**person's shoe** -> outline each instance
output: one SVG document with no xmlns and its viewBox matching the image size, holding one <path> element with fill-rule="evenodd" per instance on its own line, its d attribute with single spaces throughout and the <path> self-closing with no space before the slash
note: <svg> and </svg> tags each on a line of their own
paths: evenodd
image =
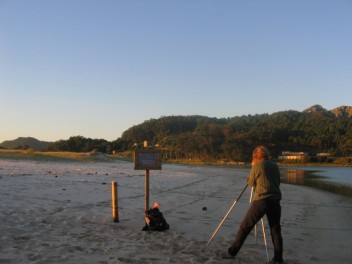
<svg viewBox="0 0 352 264">
<path fill-rule="evenodd" d="M 230 255 L 228 252 L 224 252 L 221 256 L 222 259 L 235 259 L 235 256 Z"/>
<path fill-rule="evenodd" d="M 236 257 L 237 253 L 234 249 L 233 247 L 229 247 L 228 250 L 228 254 L 234 257 L 235 255 Z"/>
<path fill-rule="evenodd" d="M 227 253 L 223 253 L 222 256 L 223 259 L 234 259 L 236 255 L 235 253 L 234 255 L 233 249 L 230 247 L 229 246 Z"/>
</svg>

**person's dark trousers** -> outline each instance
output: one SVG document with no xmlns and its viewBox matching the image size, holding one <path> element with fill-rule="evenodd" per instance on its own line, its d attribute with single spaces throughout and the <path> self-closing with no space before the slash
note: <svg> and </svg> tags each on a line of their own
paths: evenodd
<svg viewBox="0 0 352 264">
<path fill-rule="evenodd" d="M 239 251 L 248 235 L 259 220 L 260 220 L 266 213 L 270 229 L 272 240 L 274 247 L 274 260 L 278 261 L 282 261 L 283 249 L 283 243 L 281 233 L 280 219 L 281 217 L 281 208 L 279 200 L 274 200 L 264 199 L 262 200 L 255 200 L 252 204 L 247 213 L 240 226 L 240 228 L 236 236 L 236 240 L 232 243 L 229 249 L 229 255 L 235 256 Z"/>
</svg>

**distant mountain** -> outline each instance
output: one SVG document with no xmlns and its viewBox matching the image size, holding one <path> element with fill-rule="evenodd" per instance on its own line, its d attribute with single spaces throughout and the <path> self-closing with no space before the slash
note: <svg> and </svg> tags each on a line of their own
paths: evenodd
<svg viewBox="0 0 352 264">
<path fill-rule="evenodd" d="M 38 150 L 47 150 L 49 145 L 53 142 L 38 141 L 40 140 L 30 137 L 19 137 L 18 139 L 5 141 L 0 144 L 0 147 L 8 149 L 19 149 L 28 148 Z"/>
<path fill-rule="evenodd" d="M 322 106 L 318 104 L 310 107 L 303 111 L 305 113 L 319 114 L 328 116 L 341 117 L 352 117 L 352 107 L 350 106 L 342 106 L 335 108 L 331 110 L 328 110 L 322 107 Z"/>
<path fill-rule="evenodd" d="M 315 104 L 317 105 L 314 105 L 310 107 L 303 111 L 303 112 L 308 113 L 322 112 L 326 112 L 329 110 L 327 110 L 320 105 L 319 104 Z"/>
<path fill-rule="evenodd" d="M 332 110 L 329 111 L 331 112 L 337 117 L 352 117 L 352 107 L 350 106 L 341 106 L 336 108 Z"/>
</svg>

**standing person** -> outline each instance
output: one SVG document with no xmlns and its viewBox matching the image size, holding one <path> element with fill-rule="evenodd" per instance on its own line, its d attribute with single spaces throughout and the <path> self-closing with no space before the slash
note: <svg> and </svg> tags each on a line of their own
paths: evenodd
<svg viewBox="0 0 352 264">
<path fill-rule="evenodd" d="M 254 188 L 254 199 L 247 213 L 240 226 L 235 240 L 228 249 L 228 254 L 224 255 L 225 258 L 234 258 L 238 253 L 246 238 L 258 221 L 266 214 L 270 229 L 272 240 L 274 247 L 274 256 L 271 262 L 275 264 L 279 263 L 283 263 L 283 242 L 281 234 L 281 227 L 280 223 L 281 213 L 281 209 L 280 202 L 282 195 L 279 187 L 280 183 L 280 172 L 278 166 L 269 160 L 270 154 L 266 147 L 262 146 L 259 146 L 254 149 L 252 156 L 252 166 L 247 183 Z"/>
</svg>

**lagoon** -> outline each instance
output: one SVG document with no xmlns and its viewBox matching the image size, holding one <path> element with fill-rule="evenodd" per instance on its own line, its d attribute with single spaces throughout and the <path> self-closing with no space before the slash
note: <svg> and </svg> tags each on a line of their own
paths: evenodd
<svg viewBox="0 0 352 264">
<path fill-rule="evenodd" d="M 282 181 L 284 183 L 300 185 L 306 186 L 323 190 L 352 197 L 352 167 L 281 167 Z"/>
</svg>

